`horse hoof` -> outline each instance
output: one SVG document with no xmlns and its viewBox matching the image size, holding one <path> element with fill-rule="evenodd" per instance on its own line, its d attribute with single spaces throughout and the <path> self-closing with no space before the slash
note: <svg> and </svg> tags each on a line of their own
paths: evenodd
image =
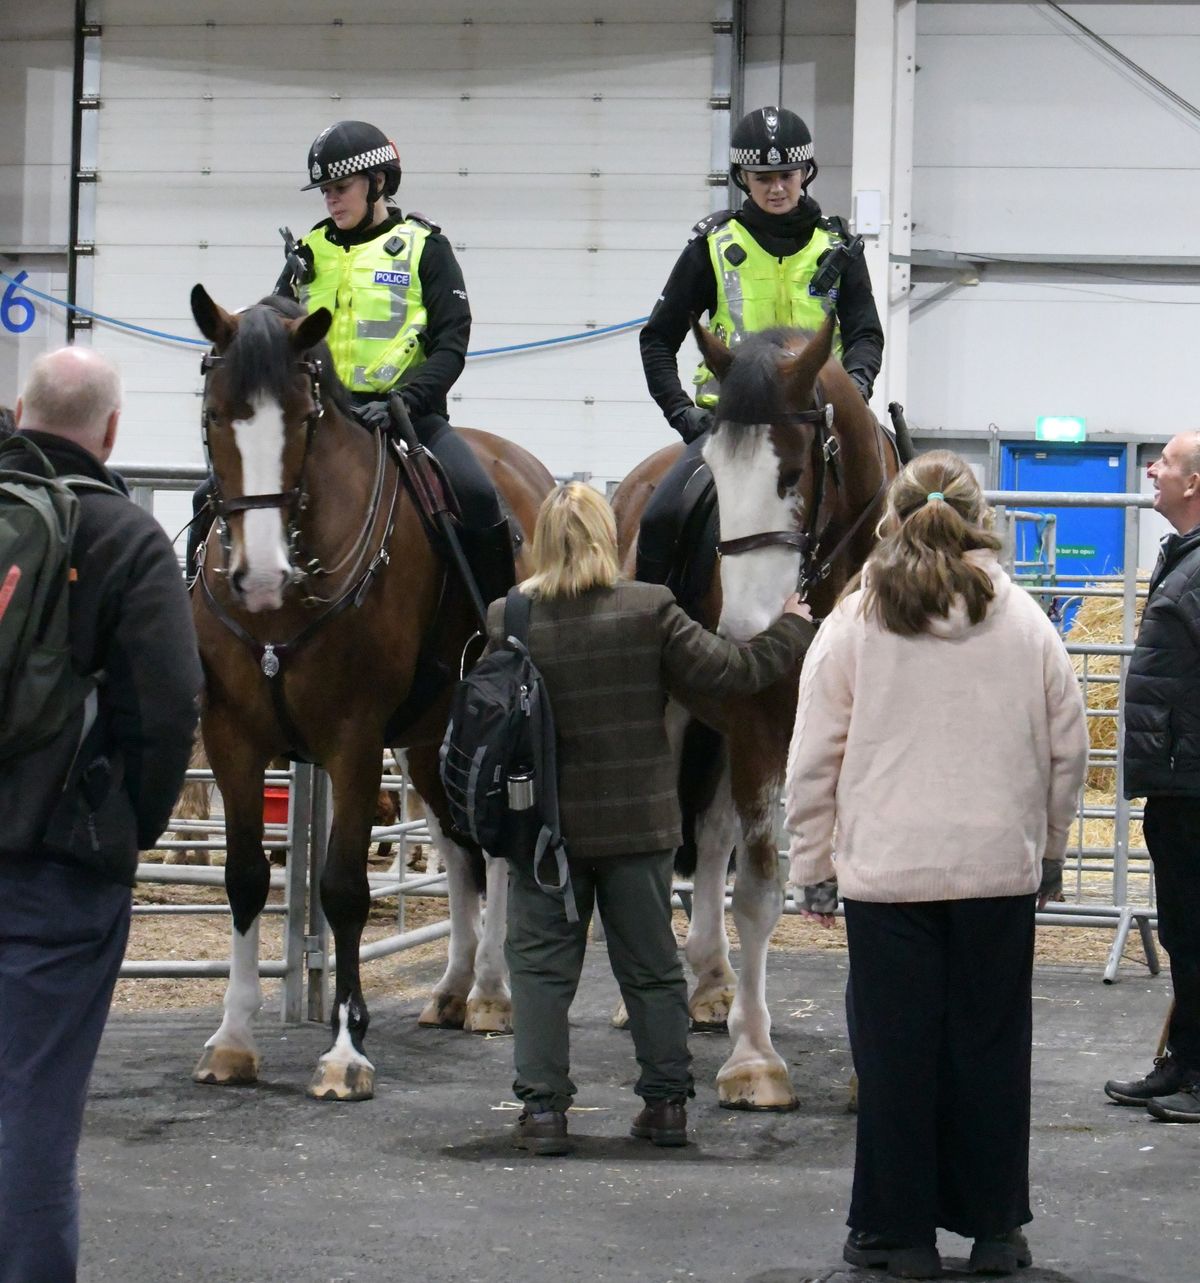
<svg viewBox="0 0 1200 1283">
<path fill-rule="evenodd" d="M 418 1018 L 418 1022 L 420 1026 L 459 1029 L 463 1028 L 466 1018 L 466 1002 L 461 996 L 450 994 L 435 994 L 428 1002 Z"/>
<path fill-rule="evenodd" d="M 478 1034 L 508 1034 L 512 1032 L 511 1017 L 511 1002 L 506 999 L 481 998 L 468 1000 L 466 1007 L 466 1015 L 462 1025 L 465 1031 Z"/>
<path fill-rule="evenodd" d="M 734 992 L 732 988 L 725 987 L 717 990 L 711 990 L 706 993 L 696 992 L 689 1004 L 689 1014 L 691 1018 L 691 1030 L 698 1031 L 727 1032 L 727 1021 L 734 998 Z"/>
<path fill-rule="evenodd" d="M 611 1024 L 614 1028 L 623 1030 L 628 1028 L 629 1024 L 629 1016 L 624 1001 L 620 1000 L 611 1018 Z"/>
<path fill-rule="evenodd" d="M 780 1066 L 760 1064 L 742 1064 L 720 1071 L 717 1078 L 718 1102 L 722 1108 L 766 1112 L 788 1112 L 796 1109 L 799 1102 L 792 1088 L 786 1069 Z"/>
<path fill-rule="evenodd" d="M 373 1099 L 374 1068 L 367 1061 L 346 1062 L 319 1062 L 308 1090 L 308 1095 L 316 1100 L 348 1102 Z"/>
<path fill-rule="evenodd" d="M 207 1085 L 247 1085 L 257 1083 L 258 1077 L 259 1058 L 255 1052 L 229 1047 L 214 1046 L 205 1048 L 192 1074 L 193 1081 Z"/>
</svg>

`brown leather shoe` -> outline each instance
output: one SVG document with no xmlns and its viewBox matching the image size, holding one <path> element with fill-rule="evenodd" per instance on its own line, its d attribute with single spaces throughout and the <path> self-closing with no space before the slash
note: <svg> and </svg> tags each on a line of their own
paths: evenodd
<svg viewBox="0 0 1200 1283">
<path fill-rule="evenodd" d="M 571 1147 L 567 1132 L 566 1114 L 560 1111 L 549 1110 L 537 1112 L 523 1111 L 516 1122 L 513 1132 L 513 1141 L 515 1146 L 532 1154 L 543 1156 L 558 1156 L 570 1153 Z"/>
<path fill-rule="evenodd" d="M 633 1122 L 630 1131 L 631 1136 L 641 1139 L 648 1139 L 657 1146 L 685 1146 L 687 1142 L 687 1117 L 683 1097 L 648 1101 Z"/>
</svg>

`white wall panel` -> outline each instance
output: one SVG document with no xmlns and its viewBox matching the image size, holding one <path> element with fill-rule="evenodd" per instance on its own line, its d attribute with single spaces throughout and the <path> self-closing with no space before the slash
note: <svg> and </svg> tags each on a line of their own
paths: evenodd
<svg viewBox="0 0 1200 1283">
<path fill-rule="evenodd" d="M 534 341 L 629 320 L 648 313 L 695 221 L 707 210 L 713 33 L 710 0 L 668 0 L 652 10 L 626 1 L 598 6 L 531 0 L 496 6 L 359 3 L 335 26 L 324 3 L 291 3 L 264 22 L 262 9 L 212 0 L 185 23 L 179 9 L 132 0 L 105 0 L 95 300 L 98 311 L 174 333 L 193 334 L 186 296 L 198 279 L 226 306 L 242 306 L 268 291 L 282 265 L 277 226 L 303 232 L 324 214 L 319 194 L 299 192 L 310 139 L 335 118 L 372 119 L 397 139 L 406 171 L 399 202 L 440 222 L 459 255 L 475 315 L 474 349 Z M 672 436 L 646 394 L 635 334 L 467 365 L 451 415 L 552 450 L 555 471 L 593 470 L 589 459 L 603 462 L 602 480 L 619 475 Z M 123 456 L 152 461 L 197 459 L 196 354 L 101 327 L 96 338 L 120 353 L 130 391 Z M 690 343 L 681 364 L 687 378 L 694 358 Z"/>
<path fill-rule="evenodd" d="M 1119 283 L 1037 286 L 983 282 L 924 308 L 918 295 L 912 326 L 909 417 L 918 429 L 983 429 L 993 422 L 1006 434 L 1030 434 L 1039 414 L 1085 415 L 1089 431 L 1167 436 L 1197 424 L 1191 372 L 1197 336 L 1192 318 L 1200 304 L 1200 286 L 1136 286 Z"/>
</svg>

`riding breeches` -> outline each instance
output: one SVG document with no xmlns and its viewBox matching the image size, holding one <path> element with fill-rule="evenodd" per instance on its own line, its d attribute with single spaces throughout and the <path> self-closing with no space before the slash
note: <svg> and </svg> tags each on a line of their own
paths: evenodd
<svg viewBox="0 0 1200 1283">
<path fill-rule="evenodd" d="M 495 488 L 467 441 L 440 414 L 430 413 L 413 420 L 413 427 L 420 442 L 434 455 L 445 471 L 458 501 L 463 525 L 468 529 L 481 530 L 493 527 L 503 519 Z"/>
<path fill-rule="evenodd" d="M 685 445 L 684 452 L 668 471 L 655 489 L 644 511 L 639 529 L 637 548 L 637 579 L 647 582 L 665 583 L 673 564 L 680 531 L 682 496 L 687 483 L 702 460 L 702 451 L 709 434 L 703 433 Z"/>
</svg>

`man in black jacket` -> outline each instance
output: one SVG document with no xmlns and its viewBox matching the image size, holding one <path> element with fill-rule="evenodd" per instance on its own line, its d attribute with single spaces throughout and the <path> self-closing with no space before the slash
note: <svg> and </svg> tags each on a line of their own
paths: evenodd
<svg viewBox="0 0 1200 1283">
<path fill-rule="evenodd" d="M 126 498 L 124 483 L 103 465 L 113 450 L 120 410 L 120 383 L 114 366 L 89 349 L 65 348 L 37 358 L 16 408 L 16 424 L 45 454 L 59 475 L 92 478 L 119 492 L 79 489 L 80 521 L 73 545 L 70 623 L 72 660 L 79 673 L 99 675 L 96 718 L 75 754 L 80 720 L 72 720 L 67 753 L 55 742 L 0 767 L 0 827 L 11 807 L 36 805 L 35 791 L 61 792 L 38 848 L 8 852 L 0 862 L 0 1283 L 72 1283 L 78 1256 L 78 1196 L 75 1168 L 86 1090 L 127 939 L 138 850 L 150 848 L 166 826 L 186 768 L 194 730 L 201 675 L 187 597 L 172 546 L 155 519 Z"/>
<path fill-rule="evenodd" d="M 1154 506 L 1175 528 L 1162 542 L 1127 679 L 1125 696 L 1124 795 L 1145 798 L 1144 833 L 1156 880 L 1159 937 L 1170 958 L 1174 999 L 1168 1029 L 1167 1052 L 1144 1078 L 1131 1082 L 1108 1081 L 1104 1091 L 1121 1104 L 1146 1106 L 1155 1117 L 1174 1122 L 1200 1122 L 1200 431 L 1175 435 L 1149 470 L 1155 486 Z"/>
</svg>

